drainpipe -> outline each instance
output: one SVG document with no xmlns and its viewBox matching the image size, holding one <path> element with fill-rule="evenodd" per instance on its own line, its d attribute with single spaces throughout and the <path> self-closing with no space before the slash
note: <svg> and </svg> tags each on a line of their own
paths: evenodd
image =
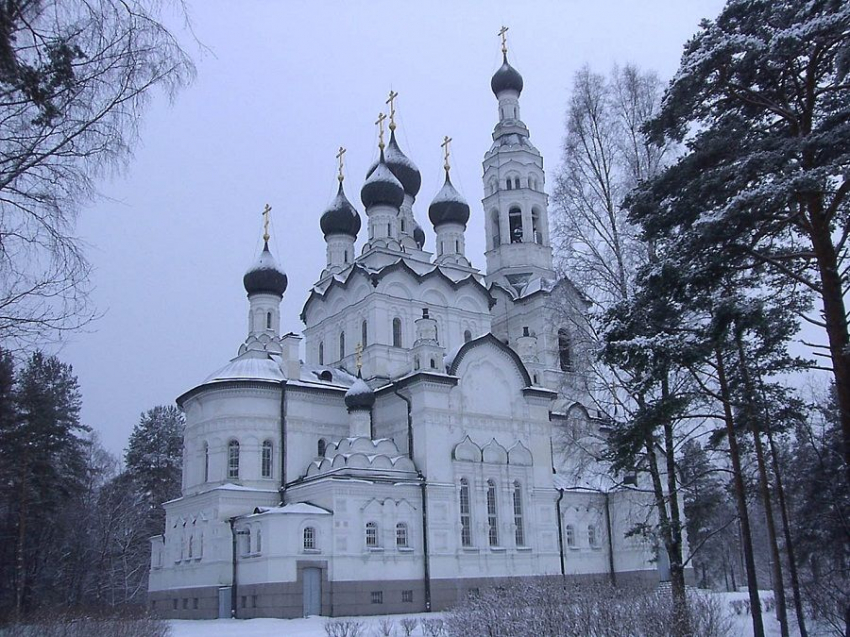
<svg viewBox="0 0 850 637">
<path fill-rule="evenodd" d="M 280 383 L 281 396 L 280 401 L 280 486 L 280 504 L 284 505 L 284 492 L 286 485 L 286 450 L 287 446 L 286 441 L 286 380 L 282 380 Z"/>
<path fill-rule="evenodd" d="M 565 493 L 563 489 L 559 489 L 559 496 L 556 503 L 559 537 L 558 535 L 559 542 L 560 564 L 562 579 L 565 580 L 565 554 L 564 550 L 563 527 L 561 507 L 561 503 Z"/>
<path fill-rule="evenodd" d="M 420 482 L 422 505 L 423 539 L 424 575 L 424 584 L 425 606 L 426 612 L 431 612 L 431 590 L 430 571 L 428 541 L 427 493 L 426 491 L 427 487 L 425 476 L 419 470 L 418 475 Z"/>
<path fill-rule="evenodd" d="M 612 528 L 611 523 L 610 509 L 609 492 L 605 491 L 604 494 L 605 507 L 606 525 L 608 541 L 609 569 L 609 575 L 612 586 L 616 586 L 616 579 L 614 562 Z"/>
<path fill-rule="evenodd" d="M 237 533 L 235 529 L 235 523 L 238 517 L 232 517 L 227 521 L 229 521 L 232 539 L 232 554 L 231 558 L 232 562 L 231 593 L 231 617 L 235 619 L 237 616 Z"/>
</svg>

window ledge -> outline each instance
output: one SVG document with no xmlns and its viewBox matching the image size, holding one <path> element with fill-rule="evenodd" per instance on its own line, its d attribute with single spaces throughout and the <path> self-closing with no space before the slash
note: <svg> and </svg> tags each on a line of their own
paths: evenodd
<svg viewBox="0 0 850 637">
<path fill-rule="evenodd" d="M 517 545 L 516 550 L 522 552 L 530 552 L 533 548 L 529 546 L 518 546 Z"/>
<path fill-rule="evenodd" d="M 312 549 L 306 548 L 302 550 L 304 554 L 321 554 L 321 549 L 312 548 L 314 549 Z"/>
<path fill-rule="evenodd" d="M 373 553 L 379 553 L 384 551 L 384 547 L 367 547 L 367 552 Z"/>
<path fill-rule="evenodd" d="M 506 548 L 501 546 L 490 546 L 490 551 L 493 552 L 499 553 L 507 551 L 506 550 Z"/>
<path fill-rule="evenodd" d="M 397 547 L 399 552 L 406 553 L 411 553 L 414 551 L 413 547 Z"/>
<path fill-rule="evenodd" d="M 461 551 L 468 553 L 476 553 L 480 552 L 478 547 L 468 546 L 463 546 Z"/>
</svg>

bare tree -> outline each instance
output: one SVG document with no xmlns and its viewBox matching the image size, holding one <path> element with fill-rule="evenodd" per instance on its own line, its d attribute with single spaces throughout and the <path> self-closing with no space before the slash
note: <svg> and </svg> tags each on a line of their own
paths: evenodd
<svg viewBox="0 0 850 637">
<path fill-rule="evenodd" d="M 194 76 L 194 65 L 160 19 L 170 0 L 10 0 L 0 4 L 0 340 L 7 346 L 24 344 L 82 326 L 95 315 L 88 296 L 89 264 L 74 230 L 78 207 L 96 196 L 95 184 L 99 176 L 125 168 L 137 137 L 139 118 L 155 86 L 172 96 Z"/>
</svg>

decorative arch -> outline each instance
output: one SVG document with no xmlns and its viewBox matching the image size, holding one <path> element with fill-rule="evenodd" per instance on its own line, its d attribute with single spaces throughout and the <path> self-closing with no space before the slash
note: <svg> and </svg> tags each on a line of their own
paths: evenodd
<svg viewBox="0 0 850 637">
<path fill-rule="evenodd" d="M 466 355 L 474 348 L 484 345 L 491 345 L 499 349 L 509 357 L 513 361 L 525 387 L 530 387 L 532 384 L 531 378 L 524 364 L 515 351 L 509 347 L 504 343 L 488 332 L 462 345 L 446 370 L 449 375 L 456 375 L 459 367 Z"/>
<path fill-rule="evenodd" d="M 533 462 L 533 458 L 529 449 L 523 445 L 522 441 L 517 441 L 508 451 L 508 463 L 515 466 L 532 466 Z"/>
<path fill-rule="evenodd" d="M 457 445 L 456 445 L 452 453 L 454 460 L 465 462 L 482 462 L 482 450 L 471 440 L 469 436 L 467 436 Z"/>
<path fill-rule="evenodd" d="M 482 450 L 482 458 L 484 463 L 501 464 L 508 464 L 508 454 L 506 449 L 493 438 Z"/>
</svg>

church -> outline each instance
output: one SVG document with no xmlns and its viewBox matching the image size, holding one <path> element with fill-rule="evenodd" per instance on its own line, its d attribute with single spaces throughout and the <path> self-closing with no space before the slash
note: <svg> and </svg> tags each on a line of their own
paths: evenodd
<svg viewBox="0 0 850 637">
<path fill-rule="evenodd" d="M 387 143 L 380 117 L 379 158 L 365 176 L 360 192 L 362 214 L 345 193 L 341 148 L 338 195 L 316 221 L 328 246 L 326 264 L 302 305 L 303 334 L 281 331 L 280 307 L 288 278 L 268 248 L 268 207 L 264 249 L 243 278 L 248 304 L 248 333 L 235 358 L 177 399 L 186 417 L 181 497 L 167 503 L 164 533 L 151 539 L 150 606 L 159 615 L 176 618 L 341 616 L 446 610 L 483 590 L 519 578 L 557 577 L 657 584 L 660 570 L 652 543 L 628 532 L 651 515 L 651 502 L 633 478 L 616 483 L 575 448 L 576 430 L 598 434 L 604 423 L 592 406 L 588 347 L 574 327 L 589 305 L 579 289 L 553 271 L 543 159 L 519 113 L 523 78 L 509 63 L 502 29 L 503 63 L 490 80 L 499 113 L 483 162 L 483 204 L 486 270 L 480 271 L 465 253 L 470 206 L 451 181 L 449 138 L 444 139 L 444 184 L 426 209 L 437 243 L 428 247 L 415 211 L 422 175 L 396 141 L 394 93 L 390 92 Z"/>
</svg>

